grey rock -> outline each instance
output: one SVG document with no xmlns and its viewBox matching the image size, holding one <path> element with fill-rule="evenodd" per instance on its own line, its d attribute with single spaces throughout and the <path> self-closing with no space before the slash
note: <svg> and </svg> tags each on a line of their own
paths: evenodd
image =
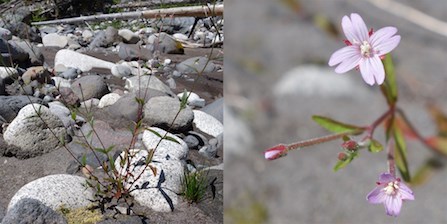
<svg viewBox="0 0 447 224">
<path fill-rule="evenodd" d="M 194 116 L 194 125 L 201 131 L 205 133 L 214 137 L 216 137 L 222 133 L 223 133 L 224 127 L 223 129 L 223 124 L 216 119 L 212 116 L 202 111 L 198 110 L 193 110 Z"/>
<path fill-rule="evenodd" d="M 172 78 L 167 79 L 166 81 L 169 87 L 169 88 L 174 89 L 178 88 L 177 87 L 175 80 L 171 77 Z"/>
<path fill-rule="evenodd" d="M 117 29 L 111 26 L 108 26 L 105 31 L 106 41 L 107 45 L 109 45 L 115 42 L 119 41 L 120 37 L 119 39 L 118 31 Z"/>
<path fill-rule="evenodd" d="M 128 29 L 120 29 L 117 34 L 123 38 L 123 42 L 129 44 L 135 44 L 140 40 L 139 36 L 130 30 Z"/>
<path fill-rule="evenodd" d="M 96 224 L 142 224 L 149 223 L 146 218 L 144 218 L 133 216 L 124 216 L 114 219 L 109 219 L 102 221 L 101 221 Z"/>
<path fill-rule="evenodd" d="M 4 82 L 4 79 L 0 77 L 0 96 L 5 95 L 6 95 L 6 86 Z"/>
<path fill-rule="evenodd" d="M 202 108 L 201 111 L 202 111 L 212 116 L 222 123 L 223 123 L 223 112 L 224 98 L 220 98 Z"/>
<path fill-rule="evenodd" d="M 45 26 L 40 28 L 39 29 L 39 30 L 42 36 L 48 34 L 52 33 L 56 33 L 57 32 L 57 28 L 55 27 L 49 26 Z"/>
<path fill-rule="evenodd" d="M 197 149 L 197 148 L 199 145 L 199 141 L 197 137 L 193 135 L 188 135 L 183 139 L 187 145 L 189 149 Z"/>
<path fill-rule="evenodd" d="M 12 79 L 12 77 L 17 77 L 18 73 L 18 70 L 16 68 L 12 67 L 6 67 L 0 66 L 0 78 L 5 79 Z"/>
<path fill-rule="evenodd" d="M 241 155 L 247 155 L 252 149 L 254 145 L 254 136 L 251 130 L 245 122 L 235 115 L 233 111 L 228 108 L 224 108 L 225 126 L 225 130 L 232 130 L 225 134 L 225 157 L 231 154 L 243 156 Z"/>
<path fill-rule="evenodd" d="M 12 34 L 8 29 L 2 28 L 0 26 L 0 37 L 6 40 L 10 40 L 12 38 Z"/>
<path fill-rule="evenodd" d="M 23 198 L 18 202 L 11 208 L 9 210 L 2 222 L 2 224 L 31 224 L 29 223 L 38 224 L 66 224 L 67 222 L 63 216 L 49 207 L 45 205 L 38 200 L 30 198 Z"/>
<path fill-rule="evenodd" d="M 148 49 L 147 48 L 140 45 L 134 44 L 130 44 L 120 43 L 118 46 L 119 50 L 118 51 L 118 56 L 122 59 L 127 61 L 136 60 L 144 60 L 146 61 L 152 58 L 152 52 Z"/>
<path fill-rule="evenodd" d="M 43 45 L 47 47 L 55 47 L 64 48 L 68 43 L 68 38 L 65 36 L 60 35 L 56 33 L 53 33 L 43 36 L 42 41 Z"/>
<path fill-rule="evenodd" d="M 203 71 L 204 73 L 211 72 L 215 71 L 216 67 L 216 66 L 213 62 L 209 61 L 207 65 L 208 58 L 199 56 L 200 57 L 196 57 L 190 58 L 176 65 L 176 69 L 180 72 L 185 74 L 194 73 L 198 73 Z"/>
<path fill-rule="evenodd" d="M 80 107 L 85 109 L 90 110 L 94 107 L 97 107 L 99 104 L 100 100 L 96 98 L 92 98 L 90 99 L 89 99 L 80 103 Z"/>
<path fill-rule="evenodd" d="M 14 61 L 24 61 L 28 60 L 28 54 L 20 48 L 16 46 L 12 45 L 4 39 L 0 38 L 0 50 L 2 58 L 3 61 L 2 66 L 15 66 L 10 64 L 11 59 Z"/>
<path fill-rule="evenodd" d="M 170 96 L 175 96 L 175 95 L 170 88 L 159 79 L 153 75 L 147 75 L 145 76 L 137 76 L 126 79 L 126 81 L 125 88 L 131 92 L 135 92 L 139 90 L 140 89 L 149 88 L 153 89 L 158 90 L 165 93 Z"/>
<path fill-rule="evenodd" d="M 152 45 L 153 51 L 160 51 L 161 53 L 172 54 L 184 54 L 184 50 L 182 44 L 173 38 L 173 37 L 166 33 L 159 33 L 151 35 L 148 39 L 148 43 Z"/>
<path fill-rule="evenodd" d="M 205 103 L 205 100 L 199 97 L 196 93 L 192 92 L 186 92 L 187 96 L 189 96 L 187 100 L 188 105 L 189 105 L 193 107 L 204 107 Z M 182 98 L 184 93 L 180 93 L 176 95 L 181 99 Z"/>
<path fill-rule="evenodd" d="M 20 147 L 21 150 L 17 152 L 16 157 L 21 158 L 29 158 L 41 155 L 54 150 L 61 146 L 60 138 L 65 138 L 66 136 L 65 128 L 63 122 L 46 107 L 39 104 L 31 104 L 22 108 L 12 122 L 8 126 L 4 132 L 4 140 L 8 143 Z M 53 136 L 53 132 L 57 137 L 57 138 Z"/>
<path fill-rule="evenodd" d="M 70 68 L 65 71 L 59 74 L 59 76 L 63 77 L 65 79 L 73 79 L 77 78 L 77 76 L 82 72 L 79 69 L 75 68 Z"/>
<path fill-rule="evenodd" d="M 200 149 L 199 152 L 200 154 L 205 156 L 208 158 L 214 158 L 217 156 L 217 152 L 220 146 L 221 148 L 222 144 L 222 137 L 220 140 L 216 138 L 214 138 L 209 140 L 208 145 L 205 146 Z M 221 136 L 223 136 L 222 134 Z"/>
<path fill-rule="evenodd" d="M 93 192 L 91 188 L 87 188 L 84 186 L 86 179 L 82 177 L 64 174 L 58 174 L 54 175 L 51 175 L 40 178 L 29 183 L 20 188 L 12 198 L 8 206 L 8 211 L 14 208 L 23 199 L 34 199 L 39 201 L 46 206 L 50 207 L 51 209 L 56 210 L 62 205 L 66 208 L 73 209 L 85 207 L 91 204 L 91 200 L 93 200 Z"/>
<path fill-rule="evenodd" d="M 111 70 L 112 75 L 119 78 L 127 77 L 131 75 L 131 70 L 129 66 L 123 65 L 116 65 L 112 67 Z"/>
<path fill-rule="evenodd" d="M 1 204 L 0 207 L 0 223 L 1 223 L 6 213 L 6 208 L 4 208 Z"/>
<path fill-rule="evenodd" d="M 152 97 L 162 96 L 166 96 L 166 94 L 160 91 L 148 88 L 150 89 L 143 89 L 134 93 L 129 93 L 124 95 L 117 101 L 112 105 L 106 108 L 112 116 L 129 120 L 136 121 L 138 113 L 138 104 L 135 100 L 135 96 L 142 99 L 145 99 L 145 104 Z M 146 98 L 144 96 L 146 92 Z"/>
<path fill-rule="evenodd" d="M 79 106 L 80 104 L 80 98 L 75 94 L 71 88 L 64 87 L 60 87 L 59 89 L 60 99 L 63 103 L 72 106 Z"/>
<path fill-rule="evenodd" d="M 42 65 L 44 61 L 44 58 L 40 47 L 36 46 L 37 45 L 26 40 L 22 40 L 24 41 L 11 41 L 10 44 L 14 46 L 16 46 L 21 49 L 28 54 L 28 58 L 30 59 L 31 64 L 36 65 Z"/>
<path fill-rule="evenodd" d="M 152 98 L 145 104 L 144 111 L 144 115 L 143 122 L 150 126 L 154 126 L 162 128 L 166 130 L 170 129 L 174 132 L 186 132 L 192 129 L 192 122 L 194 118 L 194 114 L 191 109 L 187 107 L 180 112 L 175 120 L 174 119 L 176 115 L 180 108 L 180 104 L 179 100 L 169 97 L 162 96 Z"/>
<path fill-rule="evenodd" d="M 92 41 L 90 42 L 89 47 L 91 49 L 101 47 L 107 47 L 111 44 L 107 41 L 107 37 L 105 31 L 98 31 L 95 35 Z"/>
<path fill-rule="evenodd" d="M 32 42 L 41 43 L 42 39 L 40 35 L 40 31 L 35 27 L 31 27 L 27 24 L 23 22 L 19 21 L 21 22 L 15 22 L 8 24 L 5 28 L 9 29 L 12 33 L 13 35 L 18 37 L 21 39 L 26 39 L 31 41 Z"/>
<path fill-rule="evenodd" d="M 110 92 L 109 91 L 107 85 L 102 77 L 97 75 L 87 75 L 89 76 L 84 76 L 78 79 L 74 82 L 72 83 L 71 87 L 73 91 L 79 99 L 86 100 L 93 98 L 97 98 L 98 99 Z"/>
<path fill-rule="evenodd" d="M 199 139 L 199 146 L 201 146 L 205 145 L 208 141 L 207 137 L 206 137 L 202 134 L 198 132 L 194 131 L 189 131 L 188 134 L 189 135 L 195 136 L 197 139 L 198 141 Z"/>
<path fill-rule="evenodd" d="M 93 34 L 90 30 L 87 29 L 82 32 L 82 37 L 84 41 L 89 42 L 90 42 L 94 35 Z"/>
<path fill-rule="evenodd" d="M 0 96 L 0 116 L 2 116 L 7 122 L 11 122 L 17 115 L 20 110 L 21 109 L 25 106 L 31 103 L 42 103 L 42 100 L 38 98 L 34 97 L 20 96 Z"/>
<path fill-rule="evenodd" d="M 71 85 L 70 81 L 61 77 L 54 77 L 50 78 L 52 79 L 51 83 L 58 89 L 59 88 L 70 88 L 71 86 Z"/>
<path fill-rule="evenodd" d="M 98 104 L 98 108 L 101 108 L 112 105 L 118 101 L 121 96 L 119 94 L 115 93 L 110 93 L 105 95 L 100 99 L 100 100 Z"/>
</svg>

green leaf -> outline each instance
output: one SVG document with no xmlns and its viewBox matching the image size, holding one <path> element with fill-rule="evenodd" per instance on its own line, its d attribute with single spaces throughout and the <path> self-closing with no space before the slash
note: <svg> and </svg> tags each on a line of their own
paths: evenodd
<svg viewBox="0 0 447 224">
<path fill-rule="evenodd" d="M 160 138 L 163 138 L 163 136 L 154 130 L 150 129 L 151 128 L 147 128 L 145 129 L 153 133 Z"/>
<path fill-rule="evenodd" d="M 337 133 L 348 132 L 350 131 L 355 132 L 364 130 L 364 128 L 336 121 L 330 118 L 325 117 L 316 115 L 312 116 L 312 118 L 315 122 L 324 128 L 331 132 Z"/>
<path fill-rule="evenodd" d="M 136 97 L 135 98 L 136 102 L 140 105 L 144 105 L 144 99 Z"/>
<path fill-rule="evenodd" d="M 382 144 L 378 141 L 374 139 L 371 139 L 371 141 L 368 148 L 369 151 L 375 153 L 379 152 L 383 150 L 383 148 Z"/>
<path fill-rule="evenodd" d="M 335 172 L 338 171 L 338 170 L 343 168 L 353 161 L 353 159 L 357 157 L 358 156 L 358 152 L 351 152 L 353 153 L 349 153 L 347 158 L 345 159 L 347 160 L 338 160 L 338 161 L 334 167 L 333 169 Z"/>
<path fill-rule="evenodd" d="M 180 142 L 179 142 L 174 138 L 169 136 L 165 136 L 164 139 L 170 141 L 174 142 L 178 144 L 180 144 Z"/>
<path fill-rule="evenodd" d="M 395 156 L 394 154 L 396 165 L 401 174 L 401 175 L 404 180 L 404 181 L 409 182 L 411 181 L 411 178 L 408 166 L 407 159 L 407 150 L 405 140 L 401 130 L 394 124 L 393 125 L 393 137 L 395 141 L 395 147 L 396 145 Z"/>
<path fill-rule="evenodd" d="M 84 167 L 86 164 L 86 155 L 84 154 L 81 159 L 81 165 Z"/>
<path fill-rule="evenodd" d="M 187 89 L 185 89 L 182 96 L 181 101 L 181 103 L 180 108 L 182 109 L 186 108 L 188 96 L 188 94 L 186 90 Z"/>
<path fill-rule="evenodd" d="M 398 95 L 396 79 L 394 69 L 394 65 L 390 54 L 387 54 L 384 59 L 383 62 L 385 70 L 386 76 L 385 82 L 384 83 L 381 87 L 382 92 L 387 99 L 388 104 L 391 105 L 395 105 L 396 101 L 397 101 Z"/>
<path fill-rule="evenodd" d="M 443 161 L 439 158 L 433 157 L 433 158 L 426 160 L 426 161 L 422 166 L 418 168 L 415 174 L 411 179 L 411 184 L 412 186 L 421 185 L 425 183 L 434 175 L 436 171 L 438 171 L 444 167 Z"/>
<path fill-rule="evenodd" d="M 99 153 L 107 154 L 107 153 L 106 149 L 100 148 L 95 148 L 94 147 L 95 151 L 101 152 Z"/>
<path fill-rule="evenodd" d="M 76 111 L 71 111 L 71 119 L 74 121 L 76 121 L 76 117 L 77 117 Z"/>
<path fill-rule="evenodd" d="M 110 146 L 106 149 L 105 150 L 106 154 L 107 154 L 112 151 L 115 146 L 116 145 L 112 145 Z"/>
</svg>

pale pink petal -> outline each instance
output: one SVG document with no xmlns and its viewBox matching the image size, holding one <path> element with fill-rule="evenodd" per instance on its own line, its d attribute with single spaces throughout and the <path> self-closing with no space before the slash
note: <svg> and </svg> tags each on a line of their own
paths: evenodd
<svg viewBox="0 0 447 224">
<path fill-rule="evenodd" d="M 378 55 L 381 56 L 386 54 L 393 50 L 395 48 L 396 48 L 399 43 L 401 39 L 401 36 L 397 35 L 385 40 L 379 43 L 377 43 L 377 45 L 372 46 L 375 51 L 378 52 Z"/>
<path fill-rule="evenodd" d="M 402 205 L 402 200 L 399 198 L 397 197 L 387 196 L 384 205 L 385 206 L 387 215 L 394 216 L 398 216 L 400 212 Z"/>
<path fill-rule="evenodd" d="M 379 178 L 379 182 L 386 182 L 386 183 L 395 181 L 397 179 L 394 176 L 389 173 L 382 173 Z"/>
<path fill-rule="evenodd" d="M 335 68 L 335 72 L 338 73 L 344 73 L 350 70 L 351 70 L 357 66 L 361 60 L 362 59 L 360 55 L 354 55 L 353 57 L 347 58 L 343 61 Z"/>
<path fill-rule="evenodd" d="M 384 82 L 385 78 L 385 72 L 383 64 L 381 60 L 378 55 L 375 55 L 371 58 L 368 59 L 370 60 L 373 70 L 373 74 L 377 84 L 380 85 Z"/>
<path fill-rule="evenodd" d="M 331 55 L 329 62 L 329 66 L 333 66 L 338 64 L 345 60 L 346 59 L 350 58 L 356 55 L 359 55 L 360 57 L 360 51 L 358 46 L 347 46 L 338 50 Z"/>
<path fill-rule="evenodd" d="M 352 25 L 354 28 L 354 33 L 357 38 L 358 38 L 359 42 L 369 40 L 368 30 L 361 16 L 356 13 L 352 13 L 351 15 L 351 19 Z"/>
<path fill-rule="evenodd" d="M 355 36 L 355 31 L 350 18 L 348 16 L 344 16 L 342 19 L 342 28 L 345 35 L 348 40 L 352 43 L 355 41 L 353 40 L 359 41 L 356 35 Z"/>
<path fill-rule="evenodd" d="M 375 82 L 374 75 L 374 69 L 370 61 L 372 61 L 368 58 L 363 58 L 360 62 L 359 66 L 362 77 L 366 83 L 372 86 Z M 380 182 L 382 182 L 381 180 Z"/>
<path fill-rule="evenodd" d="M 414 200 L 414 196 L 413 191 L 404 184 L 402 183 L 400 183 L 399 186 L 402 200 Z"/>
<path fill-rule="evenodd" d="M 386 27 L 382 28 L 373 33 L 371 37 L 370 38 L 370 42 L 372 46 L 374 46 L 381 42 L 390 38 L 395 34 L 397 33 L 397 28 L 393 27 Z"/>
<path fill-rule="evenodd" d="M 382 189 L 384 188 L 380 187 L 377 187 L 367 195 L 367 199 L 369 203 L 376 204 L 383 203 L 385 200 L 386 195 Z"/>
</svg>

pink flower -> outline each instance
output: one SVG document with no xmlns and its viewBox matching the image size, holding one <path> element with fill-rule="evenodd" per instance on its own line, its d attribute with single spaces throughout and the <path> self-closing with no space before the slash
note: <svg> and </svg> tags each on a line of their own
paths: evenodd
<svg viewBox="0 0 447 224">
<path fill-rule="evenodd" d="M 398 178 L 393 177 L 390 173 L 382 173 L 379 178 L 379 182 L 377 182 L 377 187 L 367 195 L 367 199 L 369 203 L 376 204 L 383 203 L 385 207 L 387 215 L 392 216 L 398 216 L 400 212 L 402 205 L 402 201 L 407 200 L 414 200 L 414 195 L 411 189 L 408 187 Z"/>
<path fill-rule="evenodd" d="M 339 65 L 335 69 L 335 73 L 344 73 L 354 68 L 358 67 L 365 82 L 373 86 L 375 82 L 380 85 L 385 81 L 385 74 L 384 67 L 381 61 L 381 57 L 393 50 L 399 43 L 401 38 L 399 35 L 395 35 L 397 32 L 397 28 L 393 27 L 385 27 L 372 34 L 368 32 L 367 28 L 362 18 L 357 13 L 352 13 L 350 19 L 348 16 L 344 16 L 342 20 L 342 25 L 343 31 L 347 39 L 346 43 L 348 46 L 340 49 L 333 53 L 329 61 L 329 66 Z"/>
<path fill-rule="evenodd" d="M 280 144 L 280 145 L 275 146 L 265 151 L 264 156 L 265 154 L 265 159 L 270 160 L 274 160 L 284 156 L 287 154 L 288 148 L 284 145 Z"/>
</svg>

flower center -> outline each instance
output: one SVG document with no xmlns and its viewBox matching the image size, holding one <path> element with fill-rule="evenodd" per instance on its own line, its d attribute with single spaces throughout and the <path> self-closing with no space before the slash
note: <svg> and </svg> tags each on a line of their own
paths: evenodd
<svg viewBox="0 0 447 224">
<path fill-rule="evenodd" d="M 372 50 L 371 46 L 367 41 L 363 41 L 361 45 L 360 46 L 361 55 L 365 57 L 370 57 L 372 52 Z"/>
<path fill-rule="evenodd" d="M 387 195 L 395 195 L 398 191 L 399 190 L 398 181 L 392 181 L 394 182 L 389 182 L 387 186 L 384 188 L 383 189 Z"/>
</svg>

